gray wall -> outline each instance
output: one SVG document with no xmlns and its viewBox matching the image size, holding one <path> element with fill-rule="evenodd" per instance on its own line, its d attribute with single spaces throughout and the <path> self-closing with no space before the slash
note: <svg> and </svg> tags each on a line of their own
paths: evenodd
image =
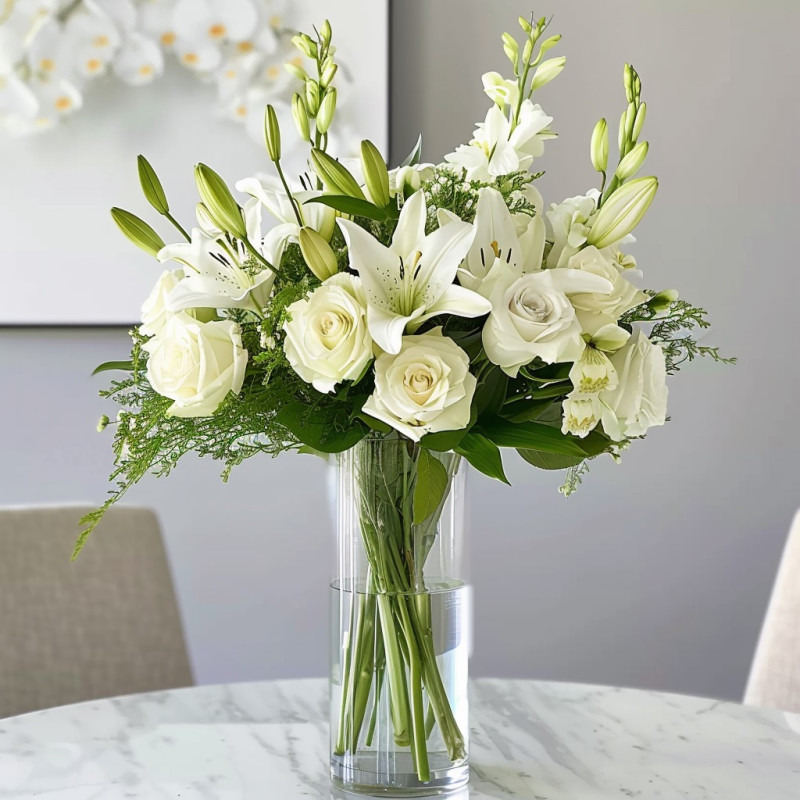
<svg viewBox="0 0 800 800">
<path fill-rule="evenodd" d="M 569 68 L 540 98 L 562 136 L 548 147 L 542 189 L 549 203 L 586 190 L 593 180 L 587 153 L 592 125 L 601 114 L 615 119 L 622 107 L 621 64 L 630 59 L 642 74 L 649 111 L 650 166 L 663 182 L 635 251 L 650 286 L 672 286 L 713 311 L 713 341 L 741 358 L 736 369 L 694 363 L 672 382 L 670 410 L 673 422 L 630 450 L 620 465 L 597 462 L 578 494 L 566 501 L 556 491 L 561 477 L 510 465 L 511 489 L 476 476 L 472 482 L 473 575 L 477 598 L 474 673 L 624 684 L 733 698 L 740 696 L 786 530 L 800 498 L 796 479 L 798 369 L 795 324 L 800 285 L 795 251 L 798 120 L 793 104 L 799 71 L 793 48 L 800 15 L 789 3 L 583 1 L 549 5 Z M 215 463 L 192 460 L 165 481 L 147 480 L 128 500 L 157 508 L 163 522 L 197 677 L 202 682 L 325 673 L 327 652 L 327 585 L 331 537 L 323 465 L 308 456 L 248 462 L 222 487 Z M 125 354 L 124 330 L 12 330 L 0 330 L 0 504 L 102 499 L 110 460 L 108 435 L 93 434 L 94 422 L 105 409 L 88 374 L 96 363 Z M 470 0 L 400 0 L 394 3 L 393 121 L 394 157 L 403 156 L 421 129 L 430 161 L 470 137 L 473 122 L 486 112 L 479 74 L 505 66 L 497 38 L 525 9 L 516 2 Z"/>
</svg>

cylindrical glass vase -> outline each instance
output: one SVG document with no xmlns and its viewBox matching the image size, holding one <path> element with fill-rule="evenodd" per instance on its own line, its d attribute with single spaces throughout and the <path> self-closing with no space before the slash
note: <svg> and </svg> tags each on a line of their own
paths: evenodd
<svg viewBox="0 0 800 800">
<path fill-rule="evenodd" d="M 332 587 L 331 676 L 331 775 L 334 783 L 351 792 L 407 796 L 441 793 L 461 788 L 468 780 L 468 711 L 467 688 L 471 628 L 470 589 L 466 582 L 464 527 L 465 466 L 457 454 L 432 452 L 406 439 L 393 436 L 368 438 L 337 458 L 337 567 Z"/>
</svg>

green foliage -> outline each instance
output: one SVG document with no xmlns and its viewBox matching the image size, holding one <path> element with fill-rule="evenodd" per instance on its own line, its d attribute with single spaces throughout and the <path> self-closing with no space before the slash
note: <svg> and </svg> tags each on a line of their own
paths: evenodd
<svg viewBox="0 0 800 800">
<path fill-rule="evenodd" d="M 504 483 L 509 484 L 503 468 L 502 456 L 498 446 L 487 437 L 473 429 L 462 438 L 460 442 L 453 450 L 461 455 L 477 470 L 490 477 L 498 479 Z"/>
<path fill-rule="evenodd" d="M 414 507 L 413 520 L 414 524 L 419 525 L 434 514 L 441 504 L 449 483 L 447 471 L 443 463 L 424 448 L 420 448 L 417 463 L 417 474 L 414 492 Z"/>
</svg>

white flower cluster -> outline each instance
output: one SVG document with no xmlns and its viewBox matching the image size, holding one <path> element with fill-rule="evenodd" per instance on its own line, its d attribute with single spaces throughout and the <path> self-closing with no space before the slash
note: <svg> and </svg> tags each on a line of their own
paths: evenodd
<svg viewBox="0 0 800 800">
<path fill-rule="evenodd" d="M 284 68 L 283 61 L 299 61 L 300 56 L 291 53 L 290 34 L 283 16 L 287 0 L 8 0 L 0 5 L 0 129 L 12 135 L 25 135 L 48 129 L 83 107 L 83 96 L 99 77 L 110 75 L 130 86 L 147 85 L 161 76 L 169 56 L 216 89 L 216 113 L 242 124 L 256 141 L 263 137 L 263 108 L 270 101 L 289 118 L 289 101 L 298 81 Z"/>
</svg>

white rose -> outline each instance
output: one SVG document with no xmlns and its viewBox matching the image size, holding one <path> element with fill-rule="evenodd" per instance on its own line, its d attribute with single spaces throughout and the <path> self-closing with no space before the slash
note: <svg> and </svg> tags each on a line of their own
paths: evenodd
<svg viewBox="0 0 800 800">
<path fill-rule="evenodd" d="M 469 371 L 469 357 L 453 340 L 442 335 L 441 327 L 424 334 L 403 336 L 401 351 L 396 355 L 382 354 L 375 361 L 375 391 L 363 406 L 364 412 L 388 424 L 412 440 L 417 441 L 426 433 L 464 429 L 470 421 L 471 405 L 477 380 Z"/>
<path fill-rule="evenodd" d="M 615 324 L 625 312 L 647 301 L 649 297 L 632 285 L 620 271 L 616 264 L 592 245 L 581 250 L 569 259 L 567 267 L 603 277 L 612 283 L 613 289 L 608 293 L 589 293 L 572 295 L 571 299 L 584 331 L 592 335 L 606 325 Z"/>
<path fill-rule="evenodd" d="M 574 435 L 584 439 L 590 431 L 594 429 L 600 420 L 601 412 L 601 405 L 597 395 L 583 395 L 574 391 L 563 402 L 562 433 Z"/>
<path fill-rule="evenodd" d="M 579 360 L 584 348 L 581 326 L 569 297 L 572 293 L 612 291 L 612 284 L 604 278 L 577 270 L 561 269 L 545 270 L 521 275 L 513 269 L 497 265 L 484 283 L 492 309 L 483 330 L 482 340 L 487 356 L 509 376 L 516 377 L 519 369 L 537 357 L 548 363 Z"/>
<path fill-rule="evenodd" d="M 345 273 L 339 273 L 329 278 L 308 297 L 292 304 L 288 309 L 292 319 L 283 325 L 286 333 L 285 352 L 290 364 L 302 379 L 311 384 L 319 391 L 325 393 L 332 392 L 336 384 L 346 380 L 355 380 L 360 377 L 373 357 L 373 346 L 366 322 L 366 299 L 358 277 Z"/>
<path fill-rule="evenodd" d="M 141 317 L 142 323 L 140 327 L 141 333 L 148 336 L 156 335 L 163 329 L 173 312 L 169 311 L 167 305 L 167 298 L 170 293 L 185 276 L 183 269 L 177 269 L 172 271 L 165 271 L 161 274 L 151 292 L 141 308 Z"/>
<path fill-rule="evenodd" d="M 644 435 L 650 427 L 664 425 L 666 418 L 667 395 L 665 355 L 661 347 L 651 341 L 638 329 L 624 347 L 610 357 L 618 375 L 619 384 L 617 389 L 601 392 L 599 397 L 602 405 L 602 422 L 605 433 L 614 441 L 620 441 L 626 438 Z"/>
<path fill-rule="evenodd" d="M 572 256 L 585 244 L 591 228 L 591 219 L 596 210 L 600 192 L 593 188 L 584 196 L 569 197 L 560 204 L 552 204 L 546 214 L 549 225 L 549 238 L 554 242 L 547 259 L 547 267 L 564 267 Z"/>
<path fill-rule="evenodd" d="M 148 381 L 158 393 L 175 401 L 166 413 L 180 417 L 211 416 L 230 392 L 238 395 L 243 383 L 248 355 L 242 344 L 240 327 L 232 321 L 220 321 L 200 322 L 184 312 L 172 316 L 158 335 L 147 342 L 143 347 L 149 354 L 147 372 Z"/>
</svg>

